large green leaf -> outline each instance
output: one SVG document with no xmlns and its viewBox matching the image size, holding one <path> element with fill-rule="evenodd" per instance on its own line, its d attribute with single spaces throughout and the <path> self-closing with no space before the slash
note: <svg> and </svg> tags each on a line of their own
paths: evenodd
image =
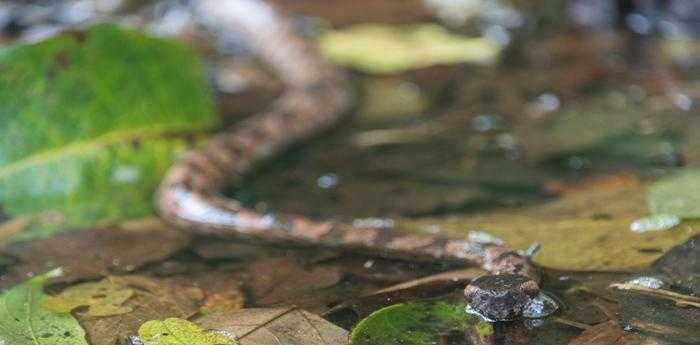
<svg viewBox="0 0 700 345">
<path fill-rule="evenodd" d="M 70 313 L 58 313 L 47 310 L 42 305 L 46 296 L 42 290 L 44 284 L 53 273 L 38 276 L 9 290 L 0 296 L 0 344 L 15 345 L 87 345 L 84 331 Z"/>
<path fill-rule="evenodd" d="M 488 337 L 493 331 L 490 324 L 480 320 L 476 317 L 470 315 L 465 312 L 466 305 L 462 303 L 432 302 L 424 302 L 411 304 L 398 304 L 381 309 L 362 320 L 356 325 L 350 336 L 350 345 L 426 345 L 435 344 L 438 339 L 449 336 L 453 332 L 458 332 L 482 339 Z"/>
<path fill-rule="evenodd" d="M 12 216 L 34 214 L 49 210 L 58 211 L 61 227 L 79 228 L 106 221 L 143 216 L 152 213 L 152 194 L 162 174 L 172 162 L 176 154 L 191 146 L 192 142 L 215 122 L 212 100 L 203 85 L 200 64 L 192 52 L 178 44 L 145 36 L 135 31 L 125 30 L 109 25 L 100 25 L 81 33 L 64 34 L 36 44 L 16 46 L 0 50 L 0 132 L 0 205 L 3 211 Z M 40 229 L 35 225 L 33 235 Z"/>
</svg>

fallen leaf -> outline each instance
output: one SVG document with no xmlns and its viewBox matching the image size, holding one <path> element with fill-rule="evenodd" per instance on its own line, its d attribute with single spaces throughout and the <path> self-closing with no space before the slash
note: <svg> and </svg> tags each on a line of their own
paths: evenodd
<svg viewBox="0 0 700 345">
<path fill-rule="evenodd" d="M 378 78 L 376 79 L 365 79 L 362 83 L 365 95 L 357 111 L 358 115 L 368 120 L 376 121 L 403 117 L 422 113 L 429 107 L 429 101 L 427 98 L 415 84 L 411 84 L 402 79 L 392 78 Z"/>
<path fill-rule="evenodd" d="M 683 218 L 700 218 L 700 178 L 700 170 L 694 169 L 681 169 L 678 173 L 660 180 L 655 183 L 649 188 L 648 197 L 648 204 L 650 213 L 655 214 L 663 214 L 674 215 Z"/>
<path fill-rule="evenodd" d="M 693 221 L 682 222 L 677 228 L 684 231 L 671 231 L 636 233 L 630 231 L 630 224 L 647 213 L 645 198 L 645 186 L 621 184 L 617 187 L 583 190 L 576 193 L 566 193 L 560 198 L 523 207 L 447 217 L 414 219 L 404 219 L 397 222 L 396 229 L 416 233 L 434 233 L 436 228 L 441 235 L 462 239 L 468 231 L 475 229 L 486 231 L 502 239 L 512 247 L 524 249 L 534 242 L 541 243 L 541 249 L 533 259 L 536 264 L 549 268 L 565 270 L 624 271 L 641 271 L 659 257 L 664 251 L 685 240 L 700 230 Z"/>
<path fill-rule="evenodd" d="M 186 320 L 175 318 L 169 318 L 162 321 L 156 320 L 152 320 L 145 323 L 139 328 L 138 334 L 144 345 L 235 345 L 235 342 L 222 334 L 205 330 L 201 328 L 193 323 Z"/>
<path fill-rule="evenodd" d="M 621 167 L 627 169 L 634 167 L 651 168 L 664 153 L 660 148 L 669 144 L 668 137 L 661 133 L 681 128 L 686 124 L 677 117 L 673 116 L 673 112 L 651 111 L 642 104 L 615 91 L 607 91 L 594 96 L 581 99 L 570 100 L 557 105 L 551 114 L 537 118 L 524 116 L 515 124 L 513 133 L 524 152 L 524 157 L 531 162 L 544 162 L 548 160 L 561 160 L 563 164 L 569 164 L 571 168 L 580 169 L 587 163 L 601 167 L 609 171 L 611 167 Z M 645 134 L 640 125 L 645 121 L 650 121 L 649 125 L 655 128 L 655 135 Z M 562 74 L 570 75 L 572 71 L 568 70 Z M 611 115 L 615 117 L 616 121 L 609 121 Z"/>
<path fill-rule="evenodd" d="M 45 299 L 43 306 L 47 309 L 57 312 L 68 313 L 79 307 L 87 307 L 86 315 L 91 317 L 110 316 L 127 313 L 132 311 L 131 307 L 123 306 L 124 303 L 134 295 L 134 290 L 122 285 L 115 284 L 109 279 L 105 279 L 99 282 L 84 283 L 72 286 L 64 290 L 58 296 L 50 296 Z"/>
<path fill-rule="evenodd" d="M 656 274 L 661 274 L 671 279 L 675 285 L 680 286 L 696 294 L 700 295 L 700 234 L 692 237 L 685 242 L 668 250 L 666 253 L 652 264 L 650 270 Z"/>
<path fill-rule="evenodd" d="M 440 339 L 453 331 L 462 333 L 459 343 L 469 342 L 470 337 L 476 337 L 481 340 L 478 344 L 484 343 L 483 339 L 488 338 L 493 332 L 492 325 L 466 313 L 464 303 L 450 303 L 439 301 L 407 304 L 398 304 L 378 310 L 356 324 L 350 335 L 350 345 L 359 345 L 399 344 L 408 345 L 428 345 L 440 343 Z"/>
<path fill-rule="evenodd" d="M 31 215 L 51 210 L 60 213 L 63 221 L 55 225 L 37 224 L 19 234 L 20 239 L 44 237 L 64 229 L 90 228 L 104 222 L 143 217 L 153 214 L 152 195 L 166 169 L 171 165 L 178 153 L 192 146 L 216 121 L 212 99 L 204 86 L 201 66 L 195 54 L 183 45 L 103 23 L 80 33 L 60 34 L 38 43 L 17 45 L 3 49 L 0 59 L 0 120 L 0 194 L 0 205 L 7 214 L 14 217 Z"/>
<path fill-rule="evenodd" d="M 290 301 L 297 305 L 303 305 L 298 297 L 314 295 L 317 300 L 320 296 L 312 291 L 319 292 L 324 289 L 335 285 L 342 279 L 342 273 L 339 266 L 331 265 L 315 265 L 309 269 L 295 260 L 288 258 L 280 258 L 255 262 L 247 267 L 248 278 L 246 286 L 256 301 L 256 305 L 269 306 L 284 304 L 288 305 Z"/>
<path fill-rule="evenodd" d="M 86 331 L 91 345 L 108 345 L 121 344 L 124 338 L 129 335 L 136 334 L 140 325 L 147 321 L 174 317 L 185 319 L 197 314 L 204 296 L 200 289 L 192 288 L 185 288 L 160 281 L 140 276 L 116 276 L 108 278 L 112 284 L 126 287 L 134 290 L 134 296 L 123 304 L 133 310 L 128 313 L 105 317 L 94 317 L 81 313 L 76 314 L 81 324 Z"/>
<path fill-rule="evenodd" d="M 568 345 L 657 345 L 658 343 L 652 340 L 644 339 L 636 334 L 634 333 L 626 332 L 614 321 L 609 321 L 597 325 L 583 332 L 577 337 L 569 342 Z"/>
<path fill-rule="evenodd" d="M 619 306 L 618 318 L 624 326 L 678 342 L 690 344 L 700 343 L 700 299 L 697 295 L 700 291 L 700 247 L 698 243 L 700 236 L 694 236 L 684 243 L 673 248 L 653 263 L 640 279 L 649 278 L 663 283 L 655 289 L 651 289 L 649 285 L 634 284 L 629 280 L 623 284 L 611 284 L 615 289 Z"/>
<path fill-rule="evenodd" d="M 48 279 L 60 273 L 60 270 L 55 270 L 46 274 L 35 277 L 3 293 L 0 297 L 0 344 L 15 345 L 87 345 L 85 338 L 85 333 L 77 321 L 69 312 L 53 312 L 43 307 L 43 302 L 46 297 L 42 289 Z"/>
<path fill-rule="evenodd" d="M 227 291 L 220 293 L 207 294 L 204 300 L 204 302 L 200 310 L 201 314 L 209 314 L 223 312 L 228 312 L 243 309 L 245 302 L 244 294 L 239 289 L 231 289 Z"/>
<path fill-rule="evenodd" d="M 199 241 L 193 244 L 192 249 L 196 254 L 205 259 L 215 260 L 226 259 L 250 260 L 262 257 L 277 256 L 278 252 L 273 248 L 254 244 L 240 243 L 235 241 L 207 240 Z"/>
<path fill-rule="evenodd" d="M 19 262 L 7 268 L 9 273 L 0 277 L 0 286 L 9 286 L 20 281 L 29 275 L 56 267 L 63 267 L 65 275 L 52 279 L 52 282 L 71 282 L 94 279 L 116 273 L 131 272 L 147 264 L 162 260 L 187 246 L 189 239 L 187 235 L 159 221 L 141 222 L 136 226 L 118 227 L 60 234 L 48 239 L 14 243 L 0 251 L 3 255 L 16 258 Z"/>
<path fill-rule="evenodd" d="M 305 311 L 293 308 L 267 309 L 244 309 L 239 312 L 211 314 L 200 317 L 195 320 L 197 324 L 207 329 L 224 331 L 235 336 L 240 345 L 272 345 L 276 344 L 293 345 L 334 345 L 347 343 L 347 332 L 343 329 L 334 325 L 318 316 Z"/>
<path fill-rule="evenodd" d="M 500 52 L 500 46 L 483 38 L 470 38 L 450 33 L 439 25 L 430 24 L 403 26 L 393 26 L 382 24 L 360 24 L 338 31 L 330 31 L 321 36 L 319 41 L 322 52 L 328 59 L 337 64 L 352 67 L 366 72 L 387 74 L 439 64 L 473 63 L 484 64 L 493 62 Z"/>
</svg>

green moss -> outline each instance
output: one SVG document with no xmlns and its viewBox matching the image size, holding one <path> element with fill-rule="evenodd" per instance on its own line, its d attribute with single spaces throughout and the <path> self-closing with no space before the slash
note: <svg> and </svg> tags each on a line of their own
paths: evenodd
<svg viewBox="0 0 700 345">
<path fill-rule="evenodd" d="M 107 25 L 99 25 L 83 33 L 64 34 L 36 44 L 15 46 L 0 51 L 0 141 L 0 204 L 4 212 L 12 216 L 34 214 L 49 210 L 61 212 L 61 228 L 82 228 L 101 221 L 144 216 L 152 213 L 152 194 L 163 173 L 172 162 L 175 154 L 191 146 L 192 137 L 199 136 L 216 122 L 211 96 L 203 85 L 201 66 L 195 54 L 179 44 L 148 37 L 138 32 Z M 56 226 L 36 226 L 24 238 L 55 231 Z"/>
</svg>

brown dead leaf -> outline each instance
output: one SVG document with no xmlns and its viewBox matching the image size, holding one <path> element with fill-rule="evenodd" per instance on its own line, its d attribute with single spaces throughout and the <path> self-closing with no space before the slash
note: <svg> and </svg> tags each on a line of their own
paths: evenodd
<svg viewBox="0 0 700 345">
<path fill-rule="evenodd" d="M 15 243 L 2 250 L 0 254 L 16 258 L 18 263 L 9 267 L 8 274 L 0 277 L 0 287 L 7 287 L 15 284 L 34 274 L 58 267 L 62 267 L 65 274 L 51 281 L 66 283 L 99 278 L 110 274 L 131 272 L 149 263 L 160 261 L 183 249 L 189 242 L 189 237 L 183 233 L 172 228 L 159 221 L 152 221 L 124 227 L 118 227 L 60 234 L 52 238 L 34 241 Z"/>
<path fill-rule="evenodd" d="M 229 241 L 213 240 L 198 241 L 192 245 L 192 249 L 196 254 L 205 259 L 214 260 L 226 259 L 247 260 L 263 257 L 280 256 L 282 251 L 275 248 L 271 248 L 267 246 Z"/>
<path fill-rule="evenodd" d="M 231 289 L 231 290 L 221 293 L 208 294 L 200 311 L 203 314 L 208 314 L 235 311 L 242 309 L 245 303 L 245 299 L 241 291 L 237 289 Z"/>
<path fill-rule="evenodd" d="M 640 179 L 633 173 L 628 171 L 618 174 L 589 177 L 575 183 L 566 183 L 561 181 L 555 180 L 545 183 L 543 187 L 544 191 L 553 195 L 560 195 L 584 192 L 591 190 L 617 190 L 625 188 L 638 188 L 641 184 Z"/>
<path fill-rule="evenodd" d="M 342 278 L 340 267 L 335 265 L 315 265 L 311 268 L 304 267 L 298 262 L 289 258 L 280 258 L 256 262 L 248 266 L 246 286 L 256 301 L 256 305 L 271 306 L 283 304 L 299 304 L 299 297 L 313 295 L 312 292 L 321 290 L 336 285 Z"/>
<path fill-rule="evenodd" d="M 206 315 L 195 320 L 202 328 L 225 331 L 235 336 L 240 345 L 275 345 L 279 344 L 292 345 L 329 345 L 346 344 L 348 335 L 347 331 L 315 315 L 303 310 L 292 308 L 280 308 L 278 309 L 244 309 L 237 312 Z"/>
<path fill-rule="evenodd" d="M 129 313 L 107 317 L 91 317 L 85 313 L 77 313 L 77 317 L 87 334 L 89 340 L 92 345 L 107 345 L 122 344 L 124 338 L 128 335 L 136 333 L 140 325 L 149 320 L 170 318 L 171 317 L 187 319 L 197 313 L 204 295 L 200 289 L 189 287 L 185 288 L 160 281 L 140 276 L 121 276 L 108 278 L 111 283 L 129 288 L 134 290 L 134 295 L 127 301 L 123 305 L 132 309 Z"/>
<path fill-rule="evenodd" d="M 652 340 L 644 339 L 636 334 L 623 331 L 615 321 L 609 321 L 597 325 L 583 332 L 576 338 L 569 342 L 568 345 L 658 345 L 658 343 Z"/>
</svg>

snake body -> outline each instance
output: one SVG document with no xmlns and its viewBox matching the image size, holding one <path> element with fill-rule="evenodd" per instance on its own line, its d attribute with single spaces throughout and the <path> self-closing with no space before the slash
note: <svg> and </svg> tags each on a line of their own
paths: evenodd
<svg viewBox="0 0 700 345">
<path fill-rule="evenodd" d="M 470 239 L 458 240 L 411 234 L 397 234 L 388 229 L 360 228 L 337 222 L 312 220 L 302 216 L 258 212 L 244 207 L 237 201 L 223 196 L 221 192 L 223 188 L 241 181 L 241 177 L 250 171 L 256 162 L 274 157 L 292 145 L 326 130 L 340 119 L 347 112 L 352 100 L 343 75 L 323 60 L 315 46 L 298 35 L 291 20 L 272 7 L 258 0 L 200 0 L 196 10 L 204 15 L 204 22 L 223 30 L 234 30 L 243 36 L 253 52 L 277 74 L 285 87 L 282 95 L 262 113 L 254 115 L 214 136 L 202 147 L 186 153 L 168 171 L 157 192 L 157 208 L 164 219 L 185 230 L 201 234 L 259 239 L 273 242 L 303 244 L 369 252 L 404 258 L 425 258 L 433 260 L 454 260 L 481 267 L 493 275 L 526 277 L 531 283 L 529 287 L 538 290 L 538 274 L 527 258 L 510 249 L 499 241 Z M 514 286 L 509 293 L 517 293 L 521 297 L 531 297 L 533 291 L 528 291 L 526 296 Z M 485 305 L 481 308 L 488 313 L 490 308 L 511 308 L 500 306 Z M 519 310 L 509 310 L 507 318 L 512 318 Z M 473 294 L 475 286 L 467 287 L 468 294 Z M 505 311 L 493 310 L 492 314 Z"/>
</svg>

